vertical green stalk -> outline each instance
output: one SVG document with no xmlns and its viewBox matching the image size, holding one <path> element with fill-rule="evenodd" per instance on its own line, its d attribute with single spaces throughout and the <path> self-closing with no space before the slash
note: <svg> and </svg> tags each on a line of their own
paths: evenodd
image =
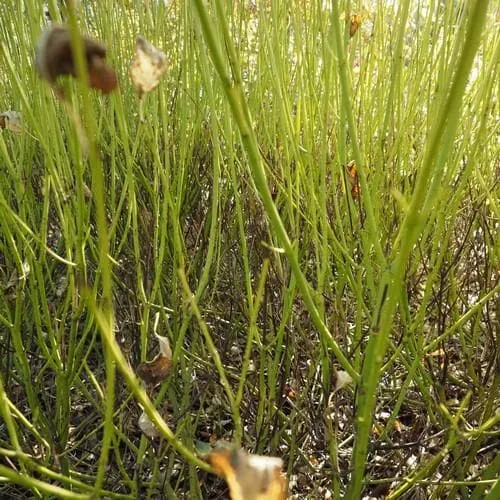
<svg viewBox="0 0 500 500">
<path fill-rule="evenodd" d="M 298 260 L 295 245 L 291 242 L 272 197 L 267 181 L 266 175 L 255 134 L 249 119 L 249 112 L 241 85 L 233 84 L 226 71 L 213 23 L 210 18 L 203 0 L 194 0 L 199 16 L 206 42 L 210 50 L 214 64 L 221 80 L 223 88 L 231 108 L 235 120 L 239 128 L 243 145 L 247 154 L 253 181 L 268 215 L 272 227 L 285 251 L 303 297 L 305 304 L 320 335 L 332 350 L 342 368 L 348 372 L 354 380 L 358 380 L 359 376 L 343 353 L 322 319 L 313 298 L 310 286 L 302 272 Z M 226 36 L 226 43 L 231 43 Z"/>
<path fill-rule="evenodd" d="M 440 151 L 442 138 L 445 134 L 450 135 L 455 133 L 458 125 L 458 114 L 452 111 L 460 107 L 465 88 L 474 57 L 479 46 L 488 4 L 487 0 L 477 0 L 472 9 L 468 24 L 466 40 L 445 104 L 439 112 L 435 126 L 431 133 L 408 210 L 402 224 L 395 247 L 391 254 L 391 268 L 384 273 L 379 288 L 379 311 L 375 318 L 371 328 L 371 335 L 367 346 L 358 393 L 356 416 L 356 437 L 352 463 L 352 475 L 346 498 L 356 499 L 361 496 L 369 440 L 372 423 L 372 414 L 375 402 L 378 383 L 382 374 L 380 372 L 400 295 L 405 276 L 406 267 L 410 253 L 425 223 L 429 212 L 435 199 L 427 200 L 426 206 L 422 206 L 426 191 L 435 174 L 436 160 L 439 154 L 449 154 L 450 143 L 446 152 Z M 449 120 L 450 114 L 455 120 Z"/>
<path fill-rule="evenodd" d="M 342 108 L 347 120 L 353 151 L 354 158 L 358 171 L 360 182 L 360 186 L 363 193 L 363 203 L 365 208 L 368 227 L 369 237 L 367 241 L 368 246 L 374 248 L 378 263 L 380 267 L 384 266 L 386 261 L 379 237 L 380 233 L 367 179 L 364 156 L 361 150 L 357 125 L 353 113 L 353 101 L 351 84 L 347 67 L 346 47 L 343 42 L 338 2 L 332 1 L 332 23 L 335 45 L 335 50 L 338 61 L 338 69 L 342 92 L 341 98 L 342 102 Z M 370 248 L 366 248 L 366 253 L 369 253 Z"/>
<path fill-rule="evenodd" d="M 101 305 L 105 319 L 102 325 L 109 329 L 108 335 L 113 335 L 114 326 L 112 299 L 112 281 L 109 257 L 109 240 L 106 219 L 105 196 L 105 186 L 102 166 L 95 141 L 97 136 L 97 128 L 87 85 L 82 85 L 82 112 L 87 134 L 89 149 L 88 153 L 92 176 L 92 188 L 98 238 L 99 266 L 101 272 L 102 290 L 102 300 Z M 106 345 L 105 350 L 106 382 L 106 390 L 104 423 L 101 453 L 95 483 L 96 494 L 100 491 L 104 482 L 109 453 L 114 433 L 114 426 L 113 419 L 115 392 L 115 370 L 113 354 L 110 348 Z M 88 83 L 88 71 L 82 39 L 80 35 L 74 11 L 71 4 L 68 10 L 72 50 L 74 55 L 78 77 L 83 82 Z"/>
<path fill-rule="evenodd" d="M 224 389 L 230 405 L 234 423 L 235 431 L 235 441 L 240 443 L 243 430 L 239 408 L 235 396 L 228 379 L 219 354 L 205 322 L 204 322 L 196 302 L 196 298 L 191 291 L 183 270 L 181 269 L 179 272 L 180 281 L 186 296 L 186 301 L 189 303 L 193 313 L 197 320 L 216 368 L 222 385 Z"/>
</svg>

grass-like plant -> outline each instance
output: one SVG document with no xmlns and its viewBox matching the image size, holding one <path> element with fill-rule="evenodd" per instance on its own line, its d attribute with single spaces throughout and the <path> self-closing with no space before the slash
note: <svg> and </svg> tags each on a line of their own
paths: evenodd
<svg viewBox="0 0 500 500">
<path fill-rule="evenodd" d="M 481 498 L 494 491 L 500 467 L 494 448 L 499 418 L 497 325 L 498 277 L 498 70 L 500 46 L 494 3 L 483 0 L 445 2 L 406 0 L 400 2 L 308 1 L 82 1 L 79 9 L 62 9 L 55 0 L 47 2 L 52 19 L 69 25 L 79 78 L 63 78 L 65 101 L 59 99 L 33 68 L 35 46 L 46 21 L 39 0 L 0 3 L 0 114 L 11 109 L 22 112 L 23 133 L 15 133 L 0 119 L 0 200 L 0 497 L 207 498 L 225 493 L 204 457 L 217 441 L 230 441 L 254 453 L 279 456 L 285 461 L 290 493 L 304 497 L 360 498 L 364 495 L 404 498 L 416 494 L 437 498 Z M 170 66 L 160 86 L 139 102 L 128 72 L 138 34 L 166 52 Z M 80 32 L 105 42 L 108 61 L 118 74 L 119 90 L 104 96 L 83 85 L 87 71 Z M 135 369 L 155 352 L 155 326 L 172 343 L 172 373 L 159 388 L 144 387 Z M 138 427 L 143 410 L 162 437 L 150 440 Z M 339 389 L 338 381 L 349 375 L 353 384 Z"/>
</svg>

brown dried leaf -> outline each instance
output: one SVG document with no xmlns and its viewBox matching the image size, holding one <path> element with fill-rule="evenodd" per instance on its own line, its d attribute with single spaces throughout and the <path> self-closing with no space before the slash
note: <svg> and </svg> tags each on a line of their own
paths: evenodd
<svg viewBox="0 0 500 500">
<path fill-rule="evenodd" d="M 66 75 L 76 76 L 76 70 L 71 43 L 71 36 L 69 30 L 64 26 L 55 24 L 43 32 L 37 45 L 36 58 L 36 67 L 42 78 L 48 81 L 62 96 L 62 91 L 56 87 L 55 83 L 59 76 Z M 106 46 L 88 37 L 83 36 L 83 41 L 88 70 L 90 87 L 99 90 L 106 94 L 117 88 L 117 78 L 113 69 L 106 64 Z"/>
<path fill-rule="evenodd" d="M 346 165 L 348 175 L 348 179 L 352 187 L 351 190 L 351 194 L 354 200 L 359 199 L 360 195 L 360 188 L 357 169 L 354 159 Z"/>
<path fill-rule="evenodd" d="M 16 111 L 9 110 L 0 114 L 0 128 L 9 130 L 15 133 L 19 134 L 23 132 L 21 117 L 20 113 Z"/>
<path fill-rule="evenodd" d="M 132 80 L 136 88 L 137 93 L 140 98 L 145 94 L 150 92 L 156 88 L 167 68 L 167 55 L 143 38 L 139 36 L 136 41 L 136 52 L 130 68 Z"/>
<path fill-rule="evenodd" d="M 170 372 L 171 360 L 159 353 L 152 361 L 141 363 L 137 369 L 137 375 L 145 381 L 147 385 L 155 386 L 164 381 Z"/>
<path fill-rule="evenodd" d="M 154 387 L 164 381 L 169 374 L 172 363 L 172 354 L 168 338 L 155 334 L 159 343 L 159 352 L 155 358 L 151 361 L 144 362 L 139 365 L 136 371 L 138 376 L 143 379 L 146 384 Z"/>
<path fill-rule="evenodd" d="M 208 457 L 208 461 L 213 467 L 216 473 L 224 478 L 229 486 L 231 500 L 284 500 L 286 496 L 286 483 L 281 471 L 283 463 L 280 458 L 251 455 L 242 450 L 230 450 L 225 449 L 212 452 Z"/>
<path fill-rule="evenodd" d="M 350 37 L 353 37 L 356 33 L 360 27 L 362 23 L 362 15 L 360 14 L 355 13 L 350 16 L 350 27 L 349 29 Z"/>
</svg>

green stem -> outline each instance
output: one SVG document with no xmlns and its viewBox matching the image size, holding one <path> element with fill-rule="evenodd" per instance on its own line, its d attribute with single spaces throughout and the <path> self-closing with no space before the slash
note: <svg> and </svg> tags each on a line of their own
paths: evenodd
<svg viewBox="0 0 500 500">
<path fill-rule="evenodd" d="M 251 125 L 249 112 L 241 85 L 232 84 L 231 80 L 225 69 L 223 58 L 218 44 L 214 26 L 209 16 L 203 0 L 194 0 L 199 16 L 205 39 L 211 53 L 213 61 L 222 83 L 223 88 L 231 108 L 235 120 L 239 128 L 242 142 L 247 154 L 253 181 L 269 218 L 271 226 L 284 250 L 297 281 L 297 285 L 314 324 L 320 335 L 331 349 L 341 366 L 357 382 L 360 377 L 342 351 L 323 321 L 314 300 L 311 288 L 300 268 L 295 245 L 291 242 L 273 199 L 268 184 L 266 175 L 255 134 Z"/>
<path fill-rule="evenodd" d="M 457 128 L 458 113 L 453 113 L 454 121 L 447 120 L 454 109 L 461 108 L 461 102 L 468 76 L 479 44 L 488 4 L 487 0 L 477 0 L 470 15 L 466 40 L 446 102 L 440 111 L 436 125 L 432 131 L 427 149 L 419 173 L 409 208 L 400 230 L 399 247 L 397 244 L 391 254 L 392 267 L 385 272 L 379 287 L 379 315 L 374 321 L 363 364 L 362 379 L 358 393 L 356 425 L 356 438 L 352 463 L 352 475 L 346 497 L 353 500 L 361 497 L 370 433 L 372 426 L 372 416 L 378 384 L 381 376 L 380 370 L 384 359 L 396 309 L 398 305 L 405 276 L 406 267 L 410 253 L 426 221 L 425 215 L 429 212 L 435 199 L 429 200 L 426 207 L 422 206 L 426 191 L 432 181 L 432 177 L 442 138 L 446 134 L 454 134 Z"/>
</svg>

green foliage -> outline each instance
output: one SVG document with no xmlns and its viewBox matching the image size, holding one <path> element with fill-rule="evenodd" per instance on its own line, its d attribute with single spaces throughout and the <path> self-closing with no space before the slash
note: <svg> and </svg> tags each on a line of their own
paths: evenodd
<svg viewBox="0 0 500 500">
<path fill-rule="evenodd" d="M 10 109 L 22 112 L 23 133 L 0 129 L 0 496 L 152 498 L 162 491 L 166 497 L 206 498 L 224 491 L 200 453 L 216 440 L 233 440 L 252 452 L 283 457 L 292 492 L 304 497 L 380 495 L 479 498 L 493 486 L 500 466 L 491 449 L 498 422 L 497 316 L 499 249 L 496 234 L 498 223 L 498 73 L 500 35 L 495 28 L 495 8 L 486 1 L 325 2 L 317 0 L 122 2 L 87 0 L 79 10 L 61 10 L 74 36 L 79 30 L 107 43 L 108 60 L 119 76 L 119 90 L 104 97 L 71 78 L 63 80 L 68 103 L 61 102 L 33 68 L 33 56 L 44 22 L 40 1 L 0 3 L 0 113 Z M 138 34 L 166 52 L 170 66 L 159 87 L 143 99 L 142 113 L 128 72 Z M 154 318 L 159 313 L 161 334 L 169 336 L 173 351 L 173 373 L 157 390 L 146 392 L 133 370 L 152 354 Z M 143 409 L 164 438 L 153 443 L 140 432 L 137 422 Z M 339 371 L 349 373 L 355 384 L 335 391 Z M 75 35 L 78 74 L 85 74 L 85 59 Z M 362 26 L 350 37 L 351 13 L 360 13 Z M 53 19 L 61 15 L 56 0 L 48 2 Z M 345 167 L 354 160 L 356 177 Z"/>
</svg>

